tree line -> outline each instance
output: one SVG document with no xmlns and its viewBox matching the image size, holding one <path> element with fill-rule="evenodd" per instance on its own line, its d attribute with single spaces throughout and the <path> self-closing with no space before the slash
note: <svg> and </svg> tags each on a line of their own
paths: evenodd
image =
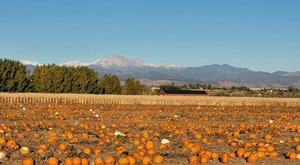
<svg viewBox="0 0 300 165">
<path fill-rule="evenodd" d="M 51 93 L 75 93 L 98 94 L 124 94 L 131 95 L 152 94 L 156 94 L 158 91 L 151 91 L 150 88 L 142 84 L 137 80 L 133 78 L 128 78 L 122 85 L 119 78 L 117 75 L 106 74 L 102 77 L 99 77 L 97 72 L 85 66 L 74 67 L 54 65 L 56 64 L 40 65 L 36 66 L 32 74 L 31 74 L 21 62 L 8 59 L 0 59 L 0 92 L 28 92 Z M 278 89 L 270 89 L 252 90 L 246 86 L 238 87 L 234 86 L 230 88 L 220 87 L 215 87 L 209 84 L 193 84 L 177 85 L 173 83 L 168 85 L 161 85 L 157 90 L 162 89 L 185 90 L 206 90 L 210 96 L 214 96 L 257 97 L 300 97 L 300 90 L 294 87 L 290 87 L 286 90 Z"/>
<path fill-rule="evenodd" d="M 29 92 L 52 93 L 75 93 L 98 94 L 123 94 L 134 95 L 143 94 L 147 92 L 146 87 L 137 80 L 133 78 L 128 78 L 122 86 L 120 80 L 117 75 L 113 75 L 105 74 L 103 77 L 99 78 L 97 72 L 85 66 L 72 67 L 66 66 L 60 66 L 55 64 L 41 65 L 36 66 L 31 76 L 30 73 L 22 63 L 18 61 L 7 59 L 0 59 L 0 92 Z"/>
</svg>

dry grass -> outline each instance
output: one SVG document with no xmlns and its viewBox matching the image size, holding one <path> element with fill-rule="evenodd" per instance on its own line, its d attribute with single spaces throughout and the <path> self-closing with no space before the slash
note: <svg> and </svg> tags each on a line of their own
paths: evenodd
<svg viewBox="0 0 300 165">
<path fill-rule="evenodd" d="M 130 104 L 153 105 L 204 105 L 227 106 L 300 106 L 300 98 L 263 98 L 241 97 L 205 97 L 177 96 L 144 96 L 114 95 L 100 95 L 78 94 L 57 94 L 35 93 L 0 93 L 0 103 L 46 103 L 50 104 L 55 103 L 63 103 L 70 104 L 74 103 L 85 104 Z"/>
</svg>

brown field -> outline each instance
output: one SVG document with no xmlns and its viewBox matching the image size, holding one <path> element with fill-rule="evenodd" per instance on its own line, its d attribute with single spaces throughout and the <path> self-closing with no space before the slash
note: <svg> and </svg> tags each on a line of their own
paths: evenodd
<svg viewBox="0 0 300 165">
<path fill-rule="evenodd" d="M 202 97 L 131 96 L 109 96 L 66 94 L 10 94 L 0 93 L 0 163 L 6 165 L 22 164 L 22 160 L 28 157 L 32 158 L 36 164 L 46 164 L 51 157 L 55 157 L 59 160 L 59 164 L 67 164 L 64 162 L 77 157 L 94 165 L 94 159 L 115 160 L 117 165 L 119 161 L 135 160 L 137 164 L 146 163 L 147 158 L 153 164 L 157 164 L 159 160 L 157 155 L 162 156 L 164 164 L 189 164 L 189 157 L 198 164 L 207 162 L 207 164 L 223 164 L 222 154 L 229 154 L 229 164 L 249 164 L 252 160 L 254 164 L 300 164 L 300 143 L 300 99 L 248 98 Z M 162 144 L 162 139 L 168 139 L 170 143 Z M 117 132 L 121 132 L 119 136 L 113 135 Z"/>
</svg>

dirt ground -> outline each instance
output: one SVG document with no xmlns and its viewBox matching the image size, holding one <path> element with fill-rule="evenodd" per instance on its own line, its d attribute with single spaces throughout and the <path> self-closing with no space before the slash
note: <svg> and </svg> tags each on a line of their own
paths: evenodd
<svg viewBox="0 0 300 165">
<path fill-rule="evenodd" d="M 36 164 L 47 164 L 48 158 L 54 156 L 59 158 L 60 164 L 64 164 L 64 160 L 68 157 L 76 157 L 87 158 L 91 165 L 96 157 L 112 155 L 117 159 L 121 156 L 116 153 L 116 148 L 121 145 L 127 147 L 129 156 L 142 150 L 132 142 L 142 137 L 155 142 L 155 154 L 144 153 L 152 158 L 157 154 L 162 155 L 165 159 L 164 164 L 189 164 L 188 157 L 194 154 L 199 154 L 199 150 L 190 150 L 185 141 L 199 144 L 202 150 L 218 153 L 218 158 L 210 159 L 207 164 L 222 164 L 219 159 L 223 153 L 235 152 L 240 147 L 244 147 L 247 142 L 253 145 L 247 147 L 245 151 L 258 151 L 258 142 L 262 142 L 265 147 L 272 145 L 279 156 L 275 157 L 267 156 L 258 160 L 255 164 L 300 164 L 300 160 L 292 160 L 287 158 L 286 153 L 290 151 L 297 152 L 294 147 L 300 143 L 295 137 L 300 137 L 300 107 L 293 107 L 227 106 L 183 106 L 141 105 L 97 105 L 69 104 L 0 104 L 0 137 L 7 140 L 14 139 L 20 148 L 25 146 L 30 148 L 30 153 L 21 154 L 20 149 L 8 147 L 6 143 L 0 144 L 0 149 L 7 152 L 6 158 L 0 159 L 0 164 L 7 165 L 21 164 L 21 160 L 26 157 L 32 157 Z M 248 164 L 244 157 L 234 157 L 229 159 L 229 164 Z M 49 147 L 42 153 L 37 152 L 41 144 L 45 144 Z M 164 147 L 160 147 L 163 138 L 169 139 L 170 144 Z M 62 143 L 67 144 L 67 148 L 64 152 L 58 149 L 58 145 Z M 82 151 L 86 146 L 93 151 L 89 155 Z M 124 133 L 126 137 L 113 135 L 117 131 Z M 76 140 L 67 137 L 67 132 L 71 132 Z M 267 133 L 273 136 L 269 141 L 264 138 Z M 54 140 L 50 140 L 53 132 L 57 134 Z M 137 158 L 137 163 L 141 164 L 142 156 Z M 100 153 L 95 153 L 95 148 L 100 148 Z M 82 133 L 87 133 L 89 137 L 83 137 Z M 146 145 L 140 140 L 140 146 Z M 249 137 L 252 133 L 256 137 Z M 237 145 L 232 145 L 233 141 Z"/>
</svg>

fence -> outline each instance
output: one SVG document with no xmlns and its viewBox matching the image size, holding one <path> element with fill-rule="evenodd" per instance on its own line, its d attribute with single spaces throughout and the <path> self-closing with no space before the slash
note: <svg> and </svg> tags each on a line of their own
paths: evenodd
<svg viewBox="0 0 300 165">
<path fill-rule="evenodd" d="M 0 93 L 0 103 L 14 103 L 33 104 L 37 103 L 56 104 L 138 104 L 142 105 L 146 104 L 155 105 L 203 105 L 226 106 L 300 106 L 300 99 L 294 98 L 268 98 L 234 97 L 208 97 L 186 96 L 163 96 L 141 95 L 104 95 L 77 94 L 56 94 L 34 93 Z"/>
</svg>

